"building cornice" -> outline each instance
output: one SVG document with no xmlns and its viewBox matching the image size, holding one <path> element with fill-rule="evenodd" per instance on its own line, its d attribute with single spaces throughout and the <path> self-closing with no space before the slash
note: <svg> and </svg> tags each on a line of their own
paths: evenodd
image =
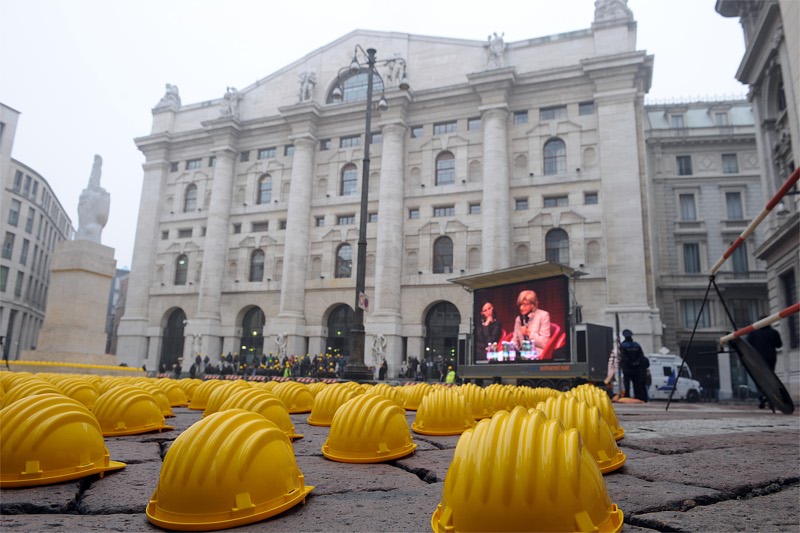
<svg viewBox="0 0 800 533">
<path fill-rule="evenodd" d="M 782 246 L 786 245 L 790 248 L 797 249 L 798 238 L 800 237 L 800 212 L 794 212 L 783 224 L 770 234 L 767 237 L 763 243 L 754 251 L 754 255 L 758 258 L 769 262 L 768 258 Z"/>
</svg>

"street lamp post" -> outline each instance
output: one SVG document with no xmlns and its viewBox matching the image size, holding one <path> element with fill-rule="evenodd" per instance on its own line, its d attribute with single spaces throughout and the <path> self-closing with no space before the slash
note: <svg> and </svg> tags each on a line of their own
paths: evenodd
<svg viewBox="0 0 800 533">
<path fill-rule="evenodd" d="M 367 81 L 365 138 L 361 191 L 361 198 L 359 222 L 359 238 L 357 246 L 356 279 L 354 323 L 351 332 L 351 350 L 345 370 L 344 376 L 349 379 L 359 380 L 368 380 L 373 378 L 373 374 L 365 364 L 365 339 L 364 312 L 362 301 L 366 302 L 365 289 L 366 279 L 367 231 L 370 157 L 373 83 L 375 74 L 383 83 L 383 78 L 375 71 L 376 59 L 376 50 L 370 47 L 365 52 L 360 46 L 356 45 L 353 59 L 349 68 L 340 70 L 339 77 L 347 69 L 352 76 L 363 70 L 363 64 L 358 61 L 358 52 L 367 57 Z M 388 103 L 382 94 L 377 106 L 379 111 L 388 110 Z M 342 91 L 338 83 L 332 94 L 335 100 L 343 97 Z M 402 90 L 407 90 L 408 84 L 403 73 L 403 80 L 394 80 Z M 401 61 L 398 57 L 391 61 Z"/>
</svg>

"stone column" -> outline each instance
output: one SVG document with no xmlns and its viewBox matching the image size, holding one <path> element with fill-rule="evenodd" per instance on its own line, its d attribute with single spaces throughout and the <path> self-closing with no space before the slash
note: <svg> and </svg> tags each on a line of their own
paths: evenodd
<svg viewBox="0 0 800 533">
<path fill-rule="evenodd" d="M 375 334 L 383 334 L 387 341 L 385 355 L 389 367 L 388 376 L 395 376 L 400 368 L 402 352 L 401 281 L 403 260 L 404 190 L 404 161 L 405 153 L 404 142 L 407 128 L 402 122 L 388 123 L 382 127 L 383 141 L 382 149 L 375 273 L 375 299 L 374 312 L 368 317 L 371 332 Z"/>
<path fill-rule="evenodd" d="M 220 314 L 221 296 L 227 256 L 229 226 L 235 161 L 237 153 L 236 142 L 237 127 L 232 127 L 233 121 L 225 120 L 218 127 L 214 124 L 204 124 L 214 141 L 213 153 L 216 158 L 207 222 L 196 319 L 190 319 L 185 332 L 187 342 L 192 334 L 201 334 L 203 351 L 212 354 L 221 353 L 222 347 L 220 327 L 221 318 Z M 192 363 L 184 358 L 184 365 L 187 369 Z"/>
<path fill-rule="evenodd" d="M 305 287 L 307 275 L 312 187 L 315 156 L 317 141 L 312 135 L 307 134 L 293 138 L 295 149 L 293 158 L 290 193 L 287 209 L 286 238 L 285 237 L 279 315 L 270 328 L 277 334 L 287 334 L 287 351 L 288 355 L 305 353 Z"/>
<path fill-rule="evenodd" d="M 161 139 L 151 138 L 139 142 L 138 147 L 145 153 L 146 161 L 143 166 L 144 172 L 133 254 L 124 314 L 119 324 L 117 355 L 120 363 L 125 363 L 132 367 L 146 363 L 148 368 L 156 368 L 156 361 L 148 358 L 149 346 L 148 328 L 149 317 L 150 290 L 154 273 L 157 245 L 159 241 L 159 224 L 163 198 L 163 191 L 169 169 L 169 145 Z"/>
<path fill-rule="evenodd" d="M 484 132 L 483 147 L 483 199 L 481 208 L 483 229 L 482 234 L 482 266 L 484 271 L 504 269 L 510 267 L 510 211 L 507 126 L 508 118 L 507 106 L 503 104 L 482 110 L 482 124 Z"/>
</svg>

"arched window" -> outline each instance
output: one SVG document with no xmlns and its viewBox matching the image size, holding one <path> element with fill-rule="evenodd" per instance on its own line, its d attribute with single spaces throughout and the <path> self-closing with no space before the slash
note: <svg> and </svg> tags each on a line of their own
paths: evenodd
<svg viewBox="0 0 800 533">
<path fill-rule="evenodd" d="M 184 332 L 186 321 L 186 313 L 179 308 L 172 311 L 167 319 L 166 324 L 162 332 L 162 342 L 159 366 L 171 370 L 178 361 L 183 355 L 185 337 Z"/>
<path fill-rule="evenodd" d="M 352 247 L 346 243 L 339 246 L 336 253 L 335 268 L 335 278 L 350 278 L 352 270 Z"/>
<path fill-rule="evenodd" d="M 183 212 L 188 212 L 196 210 L 197 206 L 197 197 L 198 193 L 197 188 L 194 184 L 191 184 L 185 189 L 184 206 Z"/>
<path fill-rule="evenodd" d="M 341 84 L 342 98 L 341 102 L 351 102 L 355 101 L 366 100 L 368 81 L 368 73 L 366 68 L 354 75 L 349 75 Z M 373 95 L 383 91 L 383 83 L 379 76 L 373 76 Z M 336 103 L 331 94 L 337 85 L 334 85 L 328 95 L 327 100 L 327 104 Z"/>
<path fill-rule="evenodd" d="M 326 340 L 326 353 L 333 355 L 350 355 L 352 345 L 351 336 L 351 331 L 355 321 L 353 309 L 347 305 L 341 304 L 334 309 L 329 316 L 327 321 L 328 333 Z"/>
<path fill-rule="evenodd" d="M 254 282 L 259 282 L 263 281 L 265 260 L 265 255 L 263 251 L 257 248 L 252 254 L 250 260 L 250 270 L 249 281 Z"/>
<path fill-rule="evenodd" d="M 446 373 L 448 366 L 456 366 L 456 362 L 459 327 L 461 319 L 460 314 L 456 306 L 447 301 L 436 303 L 428 312 L 425 319 L 426 333 L 424 358 L 433 362 L 432 370 L 435 374 L 427 378 L 438 380 L 441 373 Z M 441 366 L 438 364 L 441 355 Z"/>
<path fill-rule="evenodd" d="M 554 138 L 547 141 L 544 146 L 544 175 L 551 175 L 560 174 L 566 172 L 566 146 L 563 140 L 558 138 Z"/>
<path fill-rule="evenodd" d="M 177 285 L 186 285 L 187 281 L 188 271 L 188 259 L 186 255 L 180 255 L 176 261 L 174 284 Z"/>
<path fill-rule="evenodd" d="M 271 200 L 272 186 L 272 179 L 269 174 L 265 174 L 260 177 L 258 181 L 257 204 L 269 204 Z"/>
<path fill-rule="evenodd" d="M 435 185 L 444 185 L 453 184 L 455 180 L 455 159 L 453 153 L 446 151 L 439 154 L 436 159 L 436 170 Z"/>
<path fill-rule="evenodd" d="M 358 179 L 357 172 L 357 167 L 353 164 L 346 164 L 342 170 L 341 179 L 340 194 L 341 196 L 354 195 L 357 191 L 357 183 Z"/>
<path fill-rule="evenodd" d="M 258 307 L 252 307 L 245 315 L 242 321 L 242 336 L 239 343 L 240 349 L 240 354 L 243 356 L 250 352 L 259 358 L 263 352 L 263 328 L 265 324 L 265 316 L 262 310 Z"/>
<path fill-rule="evenodd" d="M 433 251 L 433 273 L 452 273 L 453 265 L 453 241 L 448 237 L 440 237 L 434 242 Z"/>
<path fill-rule="evenodd" d="M 567 232 L 560 228 L 556 228 L 551 230 L 546 234 L 545 243 L 546 260 L 552 263 L 564 265 L 569 265 L 569 238 Z"/>
</svg>

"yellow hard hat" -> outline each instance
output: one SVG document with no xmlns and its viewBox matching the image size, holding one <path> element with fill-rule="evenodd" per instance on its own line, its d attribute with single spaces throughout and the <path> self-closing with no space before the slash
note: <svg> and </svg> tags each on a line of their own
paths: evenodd
<svg viewBox="0 0 800 533">
<path fill-rule="evenodd" d="M 476 420 L 492 417 L 493 411 L 489 399 L 484 389 L 472 383 L 460 385 L 459 391 L 466 399 L 470 403 L 473 415 Z"/>
<path fill-rule="evenodd" d="M 175 428 L 166 425 L 164 416 L 155 398 L 148 392 L 142 388 L 126 385 L 120 385 L 99 396 L 95 404 L 93 412 L 99 423 L 104 437 L 113 436 L 132 435 Z"/>
<path fill-rule="evenodd" d="M 609 426 L 617 442 L 624 437 L 625 431 L 620 425 L 612 404 L 607 393 L 603 390 L 591 384 L 587 383 L 576 387 L 565 393 L 567 396 L 573 396 L 594 406 L 598 407 L 603 418 Z"/>
<path fill-rule="evenodd" d="M 273 393 L 262 388 L 241 389 L 228 398 L 225 403 L 221 406 L 220 411 L 235 409 L 242 409 L 260 414 L 275 424 L 292 440 L 303 438 L 303 434 L 298 434 L 292 422 L 285 404 Z"/>
<path fill-rule="evenodd" d="M 470 405 L 464 396 L 452 388 L 442 388 L 432 391 L 423 398 L 417 410 L 415 420 L 411 427 L 414 432 L 426 435 L 442 436 L 447 435 L 459 435 L 476 424 Z"/>
<path fill-rule="evenodd" d="M 318 393 L 314 399 L 311 413 L 307 420 L 310 425 L 317 426 L 330 426 L 335 413 L 343 404 L 361 394 L 352 388 L 343 386 L 338 384 L 334 384 L 325 388 Z"/>
</svg>

